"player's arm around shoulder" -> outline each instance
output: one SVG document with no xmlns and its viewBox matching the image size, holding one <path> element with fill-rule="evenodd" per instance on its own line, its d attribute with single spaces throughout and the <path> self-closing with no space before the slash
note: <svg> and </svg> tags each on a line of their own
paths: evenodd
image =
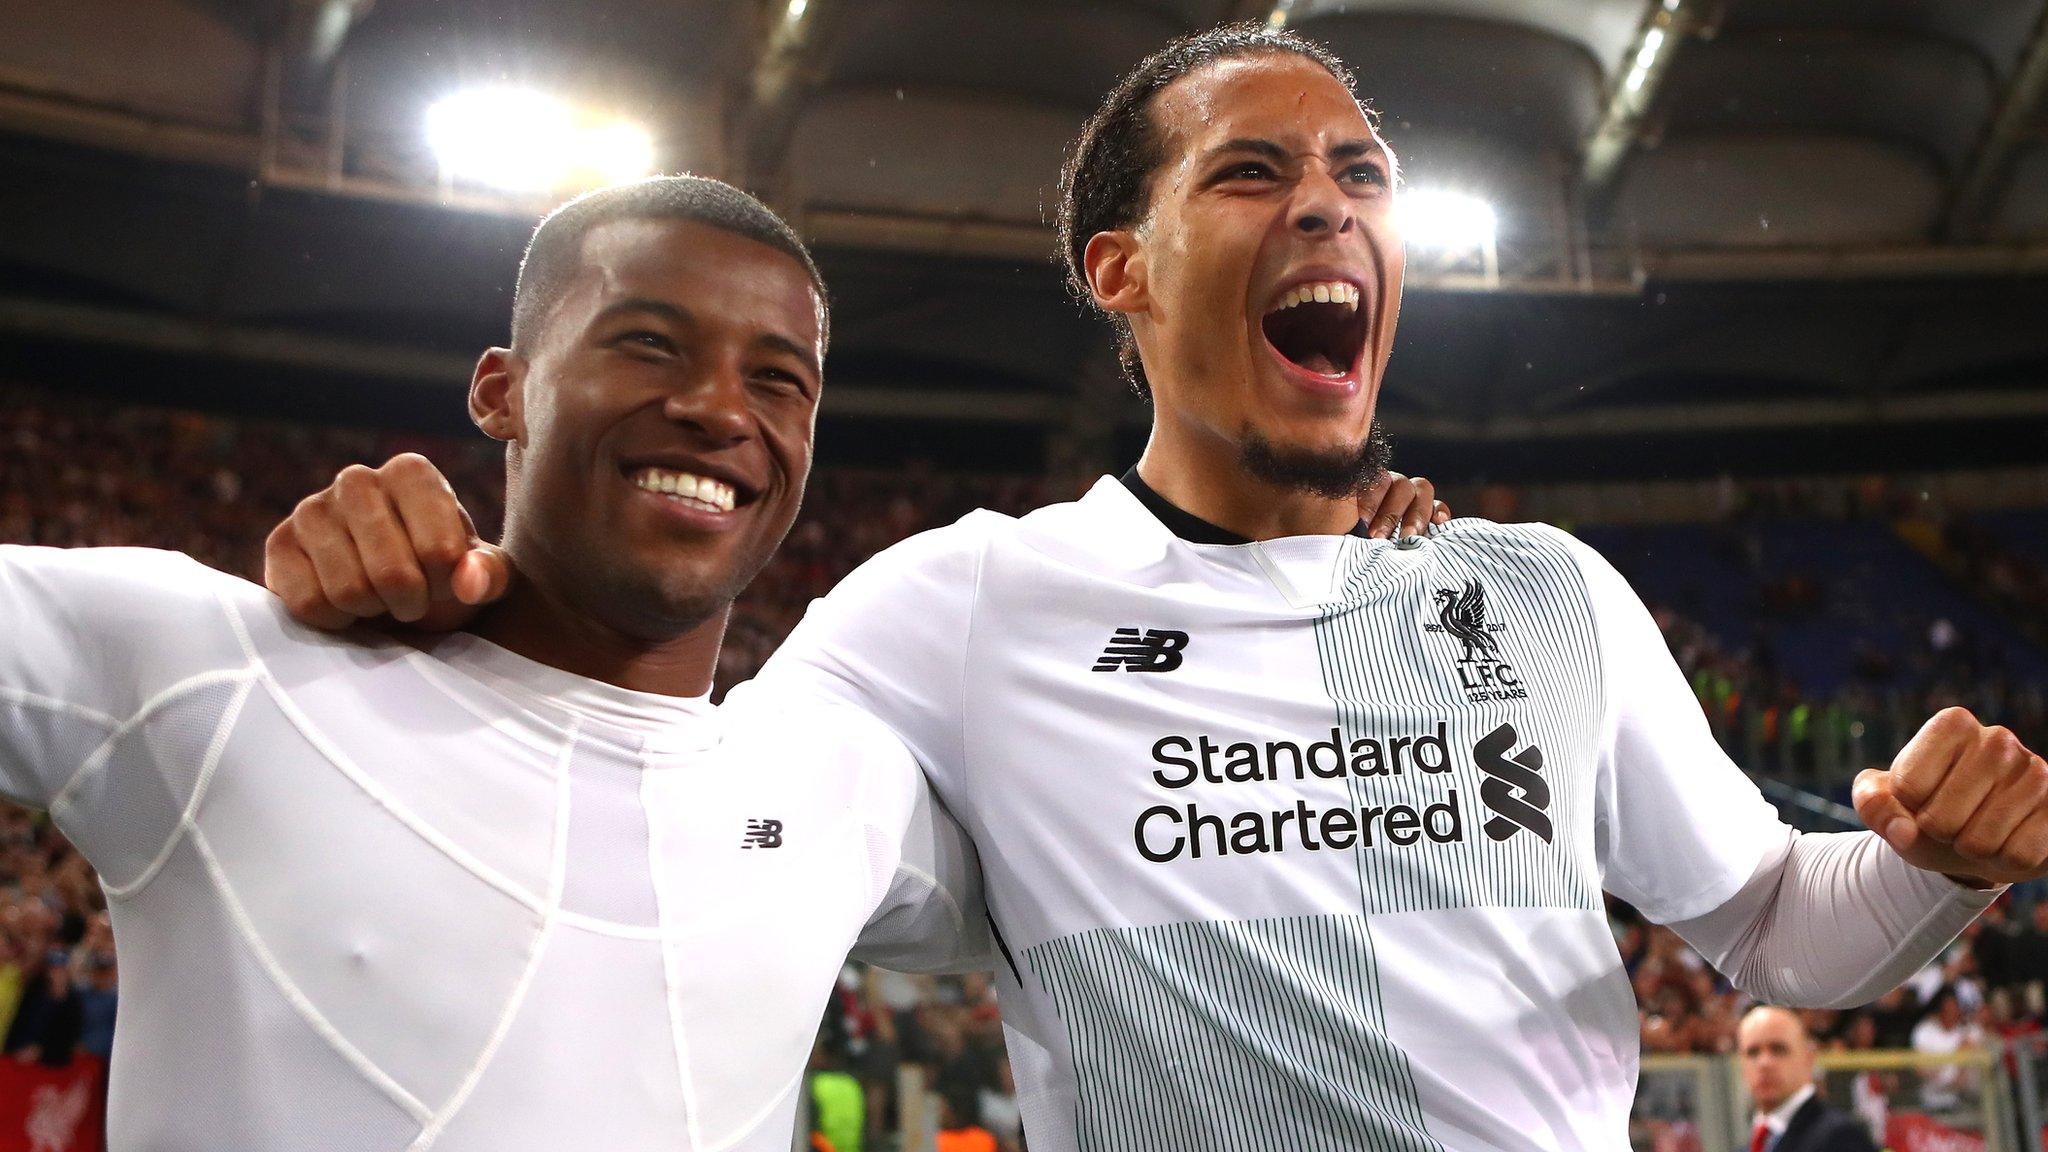
<svg viewBox="0 0 2048 1152">
<path fill-rule="evenodd" d="M 765 665 L 749 690 L 787 698 L 836 701 L 856 707 L 886 724 L 908 746 L 927 771 L 943 781 L 955 775 L 963 757 L 962 715 L 983 559 L 990 545 L 1016 521 L 992 512 L 974 512 L 954 524 L 915 535 L 879 553 L 849 574 L 828 594 L 812 603 L 795 629 Z"/>
<path fill-rule="evenodd" d="M 19 802 L 46 808 L 99 745 L 195 676 L 242 665 L 248 660 L 225 613 L 224 597 L 259 592 L 251 585 L 208 568 L 179 553 L 137 548 L 54 548 L 0 545 L 0 788 Z"/>
</svg>

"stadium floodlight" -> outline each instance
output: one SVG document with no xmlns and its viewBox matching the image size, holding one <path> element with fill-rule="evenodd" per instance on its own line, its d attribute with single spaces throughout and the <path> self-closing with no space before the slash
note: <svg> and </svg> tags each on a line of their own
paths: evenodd
<svg viewBox="0 0 2048 1152">
<path fill-rule="evenodd" d="M 809 0 L 789 0 L 786 9 L 786 22 L 793 25 L 801 21 L 808 7 Z"/>
<path fill-rule="evenodd" d="M 598 178 L 596 183 L 613 184 L 645 177 L 654 170 L 654 143 L 649 131 L 639 126 L 621 120 L 588 128 L 580 134 L 581 169 Z"/>
<path fill-rule="evenodd" d="M 460 92 L 431 105 L 426 116 L 426 135 L 446 181 L 474 183 L 513 193 L 540 193 L 575 186 L 596 186 L 642 177 L 654 169 L 653 139 L 645 129 L 623 121 L 598 119 L 549 94 L 521 88 L 489 87 Z"/>
<path fill-rule="evenodd" d="M 1491 251 L 1496 239 L 1497 219 L 1494 208 L 1483 199 L 1467 194 L 1440 189 L 1410 188 L 1399 192 L 1395 200 L 1394 215 L 1403 238 L 1410 248 L 1450 251 Z"/>
</svg>

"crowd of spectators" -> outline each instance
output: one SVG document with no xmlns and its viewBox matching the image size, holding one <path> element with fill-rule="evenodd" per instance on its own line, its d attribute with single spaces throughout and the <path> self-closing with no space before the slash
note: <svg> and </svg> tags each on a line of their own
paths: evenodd
<svg viewBox="0 0 2048 1152">
<path fill-rule="evenodd" d="M 260 579 L 262 543 L 270 528 L 302 498 L 329 483 L 340 468 L 354 462 L 378 462 L 400 451 L 418 450 L 430 456 L 453 480 L 484 531 L 494 530 L 502 498 L 502 456 L 487 442 L 210 416 L 0 387 L 0 541 L 65 546 L 142 545 L 181 551 L 229 572 Z"/>
<path fill-rule="evenodd" d="M 224 570 L 259 578 L 263 536 L 295 503 L 351 462 L 378 462 L 399 451 L 422 451 L 448 473 L 485 535 L 493 534 L 502 509 L 502 453 L 489 442 L 217 417 L 0 388 L 0 541 L 70 546 L 132 544 L 179 549 Z M 1816 779 L 1881 758 L 1938 706 L 1959 701 L 2014 725 L 2037 747 L 2048 744 L 2048 704 L 2039 685 L 2008 684 L 1969 665 L 1967 644 L 1932 622 L 1911 677 L 1870 678 L 1826 699 L 1805 699 L 1776 672 L 1767 652 L 1730 649 L 1681 613 L 1658 607 L 1659 622 L 1722 741 L 1748 766 Z M 898 1069 L 915 1065 L 939 1101 L 949 1149 L 1021 1149 L 1017 1109 L 989 979 L 911 977 L 850 967 L 822 1032 L 816 1062 L 818 1124 L 838 1128 L 837 1152 L 850 1152 L 899 1116 Z M 105 1056 L 111 1043 L 116 973 L 103 899 L 88 867 L 42 817 L 10 809 L 0 814 L 0 1034 L 15 1059 L 61 1063 L 80 1051 Z M 751 675 L 814 599 L 878 549 L 980 506 L 1015 513 L 1067 495 L 1041 480 L 965 476 L 912 467 L 887 473 L 820 470 L 812 479 L 803 516 L 771 566 L 741 600 L 718 668 L 721 690 Z M 2048 897 L 2024 893 L 2013 916 L 2004 905 L 1966 932 L 1942 963 L 1865 1010 L 1808 1014 L 1808 1026 L 1830 1047 L 1932 1049 L 2041 1033 L 2048 958 Z M 1743 1000 L 1676 936 L 1615 905 L 1611 919 L 1641 1006 L 1646 1053 L 1728 1053 Z M 2023 590 L 2040 577 L 2017 559 L 1999 559 L 2006 584 Z M 1794 600 L 1812 590 L 1780 589 Z"/>
<path fill-rule="evenodd" d="M 1935 526 L 1944 553 L 1955 559 L 1959 576 L 1995 603 L 2035 641 L 2048 644 L 2048 565 L 2014 548 L 2005 533 L 1969 519 L 1954 518 Z"/>
<path fill-rule="evenodd" d="M 63 1067 L 82 1052 L 103 1060 L 111 1053 L 117 977 L 113 940 L 103 897 L 90 867 L 46 821 L 26 811 L 9 807 L 0 811 L 0 1038 L 0 1052 L 17 1060 Z"/>
<path fill-rule="evenodd" d="M 1829 693 L 1809 693 L 1781 673 L 1766 641 L 1738 647 L 1725 643 L 1695 620 L 1663 604 L 1651 608 L 1674 656 L 1690 681 L 1719 742 L 1740 764 L 1822 793 L 1844 794 L 1857 770 L 1888 761 L 1928 717 L 1946 706 L 1958 705 L 2012 728 L 2030 748 L 2048 745 L 2048 684 L 1981 667 L 1966 636 L 1947 618 L 1932 618 L 1909 652 L 1910 669 L 1900 670 L 1896 661 L 1867 652 L 1859 660 L 1859 674 Z"/>
<path fill-rule="evenodd" d="M 2048 645 L 2048 564 L 2010 547 L 2005 534 L 1963 514 L 1933 518 L 1927 507 L 1876 479 L 1860 485 L 1805 485 L 1789 482 L 1728 483 L 1723 519 L 1696 529 L 1696 545 L 1738 562 L 1751 601 L 1742 637 L 1716 635 L 1683 605 L 1651 600 L 1652 611 L 1722 745 L 1745 767 L 1825 793 L 1844 793 L 1857 770 L 1889 759 L 1933 712 L 1955 704 L 2010 727 L 2031 747 L 2048 746 L 2048 682 L 2011 662 L 2008 633 Z M 1816 517 L 1865 521 L 1918 543 L 1954 583 L 1997 611 L 2001 635 L 1983 635 L 1934 607 L 1869 585 L 1869 574 L 1816 566 L 1772 573 L 1763 562 L 1764 537 L 1757 527 L 1772 517 Z M 1856 637 L 1842 654 L 1848 674 L 1818 691 L 1787 673 L 1782 638 L 1792 627 L 1826 617 L 1849 623 Z"/>
<path fill-rule="evenodd" d="M 815 1064 L 823 1073 L 845 1075 L 860 1086 L 862 1112 L 857 1133 L 836 1132 L 820 1115 L 813 1125 L 826 1132 L 833 1152 L 854 1152 L 877 1145 L 880 1134 L 897 1129 L 903 1107 L 916 1105 L 900 1098 L 906 1066 L 918 1070 L 912 1085 L 936 1105 L 926 1117 L 940 1137 L 940 1152 L 1021 1152 L 1023 1144 L 1020 1115 L 991 978 L 988 974 L 943 977 L 915 976 L 849 965 L 824 1020 Z"/>
</svg>

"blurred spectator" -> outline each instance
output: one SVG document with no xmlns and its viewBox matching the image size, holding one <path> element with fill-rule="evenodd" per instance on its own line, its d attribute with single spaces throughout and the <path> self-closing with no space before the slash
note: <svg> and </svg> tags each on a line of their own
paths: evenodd
<svg viewBox="0 0 2048 1152">
<path fill-rule="evenodd" d="M 845 1069 L 843 1058 L 832 1050 L 822 1035 L 814 1050 L 809 1081 L 810 1105 L 813 1132 L 830 1152 L 861 1152 L 866 1125 L 864 1091 L 858 1080 Z"/>
<path fill-rule="evenodd" d="M 2036 884 L 2036 891 L 2025 926 L 2014 928 L 2003 946 L 2005 956 L 2004 969 L 2008 976 L 2020 989 L 2029 1006 L 2029 1011 L 2039 1014 L 2044 996 L 2044 981 L 2048 981 L 2048 892 L 2039 891 L 2040 886 Z"/>
<path fill-rule="evenodd" d="M 1020 1149 L 1022 1141 L 1021 1112 L 1015 1097 L 1016 1090 L 1010 1063 L 1006 1055 L 998 1061 L 996 1083 L 981 1089 L 978 1102 L 981 1121 L 995 1136 L 1002 1149 L 1011 1150 Z"/>
<path fill-rule="evenodd" d="M 1875 1033 L 1875 1048 L 1894 1050 L 1912 1048 L 1913 1031 L 1924 1012 L 1923 1006 L 1910 987 L 1902 985 L 1878 998 L 1871 1007 Z"/>
<path fill-rule="evenodd" d="M 1782 1008 L 1764 1006 L 1753 1009 L 1740 1022 L 1738 1057 L 1741 1074 L 1754 1104 L 1749 1149 L 1757 1152 L 1876 1152 L 1869 1132 L 1853 1118 L 1818 1100 L 1814 1080 L 1817 1051 L 1798 1014 Z"/>
<path fill-rule="evenodd" d="M 52 1067 L 68 1065 L 78 1045 L 83 1026 L 83 1009 L 73 987 L 69 956 L 61 951 L 52 951 L 45 955 L 33 979 L 28 982 L 5 1040 L 5 1052 L 24 1063 L 39 1062 Z"/>
<path fill-rule="evenodd" d="M 936 1141 L 936 1152 L 997 1152 L 997 1143 L 993 1134 L 980 1126 L 977 1105 L 973 1096 L 960 1092 L 942 1094 L 940 1125 Z"/>
<path fill-rule="evenodd" d="M 1966 1019 L 1954 989 L 1945 988 L 1936 994 L 1931 1009 L 1912 1031 L 1911 1046 L 1915 1052 L 1928 1055 L 1947 1055 L 1984 1046 L 1984 1034 L 1979 1026 Z M 1964 1067 L 1950 1065 L 1922 1070 L 1921 1103 L 1932 1112 L 1957 1110 L 1964 1094 L 1975 1090 L 1975 1080 Z"/>
<path fill-rule="evenodd" d="M 74 974 L 72 980 L 81 1011 L 81 1029 L 78 1045 L 80 1049 L 104 1061 L 111 1057 L 117 1007 L 117 969 L 115 949 L 108 915 L 103 911 L 94 915 L 82 940 L 73 952 Z"/>
</svg>

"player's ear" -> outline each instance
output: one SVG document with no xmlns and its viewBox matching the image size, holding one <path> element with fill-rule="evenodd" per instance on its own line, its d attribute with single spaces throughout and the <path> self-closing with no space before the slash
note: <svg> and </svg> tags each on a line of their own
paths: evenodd
<svg viewBox="0 0 2048 1152">
<path fill-rule="evenodd" d="M 500 441 L 518 441 L 523 423 L 523 383 L 526 366 L 524 360 L 507 348 L 491 347 L 482 354 L 474 370 L 469 393 L 469 410 L 473 423 L 488 436 Z"/>
<path fill-rule="evenodd" d="M 1149 304 L 1147 289 L 1147 264 L 1136 236 L 1129 231 L 1115 230 L 1097 233 L 1088 241 L 1083 253 L 1083 265 L 1094 301 L 1106 311 L 1127 314 L 1143 311 Z"/>
</svg>

